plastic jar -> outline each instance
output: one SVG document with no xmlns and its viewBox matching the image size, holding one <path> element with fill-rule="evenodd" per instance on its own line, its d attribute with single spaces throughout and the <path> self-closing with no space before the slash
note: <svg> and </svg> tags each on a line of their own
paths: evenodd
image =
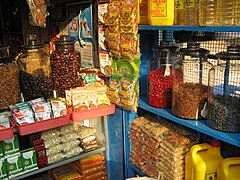
<svg viewBox="0 0 240 180">
<path fill-rule="evenodd" d="M 153 50 L 153 57 L 151 57 L 148 61 L 148 104 L 155 107 L 162 108 L 170 108 L 171 106 L 172 81 L 172 66 L 173 62 L 177 59 L 176 53 L 177 47 L 168 43 L 165 42 L 160 45 L 162 46 L 154 47 Z"/>
<path fill-rule="evenodd" d="M 227 52 L 221 52 L 216 54 L 218 58 L 219 64 L 215 66 L 210 70 L 209 75 L 209 85 L 208 108 L 208 112 L 207 125 L 212 128 L 223 131 L 230 132 L 240 132 L 240 125 L 239 121 L 240 117 L 240 83 L 239 79 L 240 67 L 240 46 L 238 45 L 227 46 Z"/>
<path fill-rule="evenodd" d="M 208 72 L 213 65 L 207 61 L 207 57 L 209 53 L 209 51 L 205 49 L 201 48 L 199 43 L 192 42 L 187 44 L 187 48 L 181 48 L 179 52 L 179 59 L 173 66 L 173 78 L 172 101 L 172 113 L 176 116 L 181 118 L 190 119 L 202 119 L 203 117 L 201 116 L 204 106 L 207 101 L 208 85 Z"/>
<path fill-rule="evenodd" d="M 40 97 L 44 97 L 45 99 L 49 98 L 53 96 L 53 89 L 54 91 L 51 74 L 51 70 L 49 54 L 48 54 L 43 51 L 43 45 L 38 43 L 36 39 L 32 39 L 30 40 L 29 40 L 27 45 L 25 45 L 23 50 L 23 54 L 19 56 L 18 60 L 18 64 L 20 76 L 20 86 L 21 92 L 23 95 L 25 101 L 31 100 Z"/>
<path fill-rule="evenodd" d="M 10 51 L 9 53 L 10 47 L 6 46 L 1 46 L 0 49 L 0 77 L 1 75 L 0 82 L 0 93 L 1 91 L 0 100 L 0 110 L 2 110 L 7 109 L 9 105 L 17 103 L 20 101 L 20 93 L 19 78 L 19 74 L 18 67 L 17 63 L 14 58 L 10 56 Z"/>
<path fill-rule="evenodd" d="M 79 75 L 81 66 L 81 61 L 80 52 L 75 51 L 74 46 L 74 41 L 70 40 L 69 36 L 60 36 L 60 40 L 56 41 L 55 40 L 55 45 L 56 49 L 51 55 L 51 60 L 52 74 L 56 92 L 57 92 L 57 96 L 64 97 L 65 97 L 65 90 L 70 90 L 68 89 L 78 87 L 82 85 Z"/>
<path fill-rule="evenodd" d="M 214 25 L 218 25 L 217 10 L 217 0 L 200 0 L 199 5 L 199 24 L 202 26 L 204 26 L 209 25 L 207 26 Z"/>
</svg>

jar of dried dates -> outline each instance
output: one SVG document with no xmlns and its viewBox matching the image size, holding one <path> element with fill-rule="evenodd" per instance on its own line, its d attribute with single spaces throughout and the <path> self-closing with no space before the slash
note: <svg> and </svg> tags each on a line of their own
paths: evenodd
<svg viewBox="0 0 240 180">
<path fill-rule="evenodd" d="M 25 101 L 26 101 L 40 97 L 49 98 L 53 96 L 53 91 L 54 89 L 51 74 L 50 55 L 44 52 L 43 49 L 43 45 L 38 43 L 36 39 L 33 39 L 29 40 L 27 45 L 24 46 L 23 53 L 20 57 L 19 55 L 18 64 L 20 76 L 20 84 L 21 92 L 23 95 Z"/>
<path fill-rule="evenodd" d="M 19 78 L 19 74 L 17 62 L 15 60 L 10 54 L 10 47 L 6 46 L 0 46 L 0 77 L 1 75 L 0 82 L 0 93 L 1 91 L 0 98 L 0 110 L 2 110 L 7 109 L 9 105 L 17 103 L 20 101 L 20 93 Z"/>
<path fill-rule="evenodd" d="M 187 48 L 181 48 L 179 51 L 179 59 L 173 66 L 173 78 L 172 101 L 172 112 L 175 116 L 186 119 L 191 119 L 195 120 L 202 119 L 205 112 L 204 108 L 207 101 L 208 85 L 208 71 L 212 68 L 212 64 L 206 60 L 209 54 L 208 50 L 201 48 L 199 43 L 189 42 L 187 44 Z"/>
<path fill-rule="evenodd" d="M 81 65 L 81 61 L 80 52 L 75 51 L 74 46 L 74 41 L 73 41 L 69 38 L 70 37 L 65 35 L 60 37 L 60 40 L 56 41 L 55 42 L 55 46 L 56 50 L 52 53 L 50 59 L 51 59 L 52 75 L 54 81 L 55 89 L 57 93 L 57 95 L 61 97 L 65 97 L 65 90 L 69 90 L 70 88 L 74 88 L 82 85 L 80 77 L 79 77 Z"/>
<path fill-rule="evenodd" d="M 154 107 L 163 108 L 170 108 L 171 106 L 172 81 L 172 66 L 173 62 L 177 60 L 177 56 L 176 51 L 178 49 L 176 45 L 175 47 L 171 42 L 161 42 L 161 45 L 153 48 L 153 57 L 151 57 L 148 61 L 148 104 Z"/>
<path fill-rule="evenodd" d="M 231 132 L 240 132 L 240 125 L 239 121 L 240 117 L 240 45 L 232 45 L 227 47 L 227 52 L 222 52 L 215 54 L 218 58 L 218 65 L 214 66 L 209 72 L 209 81 L 208 102 L 208 110 L 207 125 L 212 128 L 222 131 Z"/>
</svg>

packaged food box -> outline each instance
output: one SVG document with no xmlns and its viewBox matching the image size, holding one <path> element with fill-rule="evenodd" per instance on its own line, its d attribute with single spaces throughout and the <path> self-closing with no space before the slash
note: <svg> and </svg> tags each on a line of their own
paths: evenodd
<svg viewBox="0 0 240 180">
<path fill-rule="evenodd" d="M 19 153 L 15 154 L 14 154 L 6 158 L 6 165 L 8 173 L 9 178 L 11 178 L 19 175 L 23 173 L 23 170 L 22 155 Z"/>
<path fill-rule="evenodd" d="M 2 141 L 0 141 L 0 160 L 3 156 L 4 158 L 4 153 L 2 145 Z"/>
<path fill-rule="evenodd" d="M 9 139 L 5 140 L 2 141 L 3 149 L 5 157 L 15 153 L 19 152 L 19 144 L 18 137 L 15 133 L 14 137 Z"/>
<path fill-rule="evenodd" d="M 6 163 L 4 158 L 0 158 L 0 178 L 1 180 L 4 179 L 9 179 L 7 178 L 8 176 L 6 167 Z"/>
<path fill-rule="evenodd" d="M 37 160 L 36 152 L 35 149 L 31 148 L 32 149 L 26 149 L 28 150 L 21 151 L 22 157 L 22 162 L 24 167 L 23 167 L 25 172 L 28 172 L 33 170 L 38 169 Z"/>
</svg>

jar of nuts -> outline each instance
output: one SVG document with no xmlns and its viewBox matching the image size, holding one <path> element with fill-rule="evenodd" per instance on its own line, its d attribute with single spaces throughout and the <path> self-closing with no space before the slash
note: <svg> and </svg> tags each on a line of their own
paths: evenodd
<svg viewBox="0 0 240 180">
<path fill-rule="evenodd" d="M 51 58 L 52 75 L 55 87 L 56 93 L 57 91 L 57 96 L 64 97 L 65 97 L 65 90 L 68 90 L 82 85 L 81 78 L 80 80 L 80 75 L 81 61 L 80 52 L 75 51 L 74 46 L 74 41 L 73 41 L 69 38 L 70 37 L 65 35 L 60 37 L 60 40 L 56 41 L 55 42 L 55 46 L 56 50 L 51 54 Z"/>
<path fill-rule="evenodd" d="M 0 49 L 0 77 L 1 75 L 0 82 L 0 93 L 1 91 L 0 98 L 0 110 L 2 110 L 7 109 L 10 104 L 14 104 L 19 102 L 20 100 L 20 95 L 19 78 L 19 74 L 18 67 L 17 63 L 13 57 L 11 57 L 10 52 L 10 47 L 6 46 L 1 46 Z"/>
<path fill-rule="evenodd" d="M 181 48 L 179 51 L 179 59 L 173 66 L 173 78 L 172 101 L 172 113 L 176 116 L 181 118 L 188 119 L 198 120 L 203 118 L 205 104 L 207 103 L 208 83 L 208 71 L 212 68 L 212 64 L 207 61 L 209 51 L 200 47 L 200 43 L 190 42 L 187 44 L 187 48 Z"/>
<path fill-rule="evenodd" d="M 38 43 L 36 39 L 30 39 L 25 47 L 24 45 L 23 54 L 19 56 L 18 60 L 18 64 L 20 76 L 20 84 L 21 92 L 23 96 L 26 101 L 40 97 L 44 97 L 45 99 L 49 98 L 53 96 L 53 91 L 54 89 L 51 74 L 50 55 L 44 52 L 43 49 L 43 45 Z"/>
<path fill-rule="evenodd" d="M 154 107 L 163 108 L 170 108 L 171 106 L 172 81 L 172 64 L 178 59 L 177 56 L 176 52 L 178 48 L 175 46 L 170 42 L 166 41 L 167 42 L 161 42 L 161 45 L 153 48 L 153 57 L 151 57 L 148 61 L 148 104 Z"/>
<path fill-rule="evenodd" d="M 222 52 L 215 54 L 218 58 L 218 65 L 214 66 L 209 72 L 209 80 L 208 103 L 208 115 L 206 124 L 210 127 L 221 131 L 232 132 L 240 132 L 240 125 L 239 121 L 240 117 L 240 79 L 239 81 L 240 75 L 240 45 L 231 45 L 227 47 L 227 52 Z"/>
</svg>

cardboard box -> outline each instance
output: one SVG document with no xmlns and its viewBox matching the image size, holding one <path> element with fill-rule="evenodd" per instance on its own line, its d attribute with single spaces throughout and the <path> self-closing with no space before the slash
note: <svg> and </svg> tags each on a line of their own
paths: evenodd
<svg viewBox="0 0 240 180">
<path fill-rule="evenodd" d="M 5 159 L 4 158 L 0 158 L 0 178 L 1 180 L 4 179 L 8 179 L 8 175 L 6 165 Z"/>
<path fill-rule="evenodd" d="M 9 178 L 11 178 L 22 174 L 23 173 L 23 169 L 22 156 L 20 153 L 18 153 L 7 157 L 6 160 L 6 165 L 8 173 Z"/>
<path fill-rule="evenodd" d="M 19 144 L 18 137 L 15 133 L 14 137 L 9 139 L 5 140 L 2 141 L 3 149 L 5 157 L 6 157 L 15 153 L 19 152 Z"/>
<path fill-rule="evenodd" d="M 26 149 L 28 150 L 21 151 L 22 156 L 22 160 L 24 171 L 27 172 L 37 169 L 38 169 L 37 160 L 36 152 L 34 148 L 30 148 L 32 149 Z"/>
</svg>

